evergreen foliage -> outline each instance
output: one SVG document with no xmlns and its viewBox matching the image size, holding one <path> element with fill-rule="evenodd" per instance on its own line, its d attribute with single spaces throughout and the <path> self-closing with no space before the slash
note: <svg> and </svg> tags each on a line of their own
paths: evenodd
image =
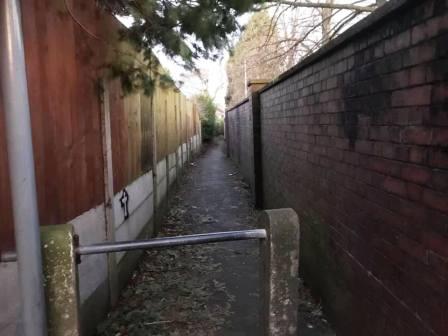
<svg viewBox="0 0 448 336">
<path fill-rule="evenodd" d="M 143 58 L 138 64 L 126 62 L 120 62 L 110 65 L 112 75 L 121 79 L 123 90 L 125 94 L 140 90 L 148 95 L 152 94 L 156 79 L 160 77 L 154 64 L 154 58 L 152 50 L 155 46 L 162 46 L 164 52 L 188 69 L 194 69 L 194 60 L 201 57 L 214 59 L 218 57 L 219 51 L 228 46 L 229 35 L 240 28 L 237 21 L 238 16 L 250 10 L 254 4 L 261 3 L 265 0 L 100 0 L 101 5 L 113 14 L 133 17 L 134 21 L 131 27 L 122 31 L 121 36 L 123 40 L 130 42 L 133 47 Z"/>
<path fill-rule="evenodd" d="M 217 107 L 211 96 L 207 93 L 204 93 L 196 98 L 198 105 L 200 109 L 200 115 L 202 131 L 202 139 L 205 141 L 210 141 L 216 135 L 217 127 L 217 121 L 216 115 Z"/>
<path fill-rule="evenodd" d="M 240 28 L 236 17 L 252 10 L 259 11 L 264 8 L 270 8 L 274 6 L 285 6 L 291 8 L 324 8 L 330 10 L 335 9 L 339 10 L 346 9 L 358 14 L 364 11 L 369 12 L 375 9 L 376 5 L 360 6 L 356 5 L 359 1 L 352 4 L 337 4 L 330 0 L 316 2 L 308 1 L 264 0 L 99 0 L 100 4 L 115 15 L 130 16 L 134 18 L 134 24 L 128 29 L 123 30 L 122 35 L 123 39 L 132 43 L 133 47 L 143 56 L 143 62 L 138 66 L 115 66 L 114 72 L 121 77 L 124 88 L 131 91 L 141 88 L 146 92 L 150 92 L 154 84 L 154 72 L 151 73 L 151 65 L 152 49 L 156 46 L 162 46 L 164 52 L 189 69 L 194 68 L 194 60 L 201 57 L 214 59 L 218 57 L 220 50 L 229 46 L 229 36 Z M 265 42 L 259 50 L 271 55 L 264 57 L 265 63 L 271 61 L 280 48 L 269 49 Z M 275 27 L 278 20 L 270 20 L 269 27 Z M 269 28 L 269 35 L 276 35 L 273 29 Z M 276 9 L 282 15 L 286 9 L 280 10 Z M 377 0 L 378 5 L 385 0 Z M 272 40 L 272 36 L 268 36 L 267 40 Z M 263 77 L 272 77 L 270 73 Z M 282 43 L 274 38 L 275 43 Z M 258 19 L 265 20 L 261 15 Z"/>
<path fill-rule="evenodd" d="M 135 0 L 131 1 L 119 0 L 100 0 L 113 14 L 134 17 L 134 24 L 123 32 L 123 37 L 132 42 L 139 52 L 143 52 L 145 58 L 151 57 L 151 50 L 156 45 L 161 45 L 168 56 L 179 56 L 186 66 L 192 66 L 192 61 L 199 57 L 211 58 L 217 56 L 217 51 L 227 46 L 228 40 L 228 35 L 236 31 L 239 27 L 237 17 L 251 9 L 252 5 L 263 2 L 263 0 Z"/>
</svg>

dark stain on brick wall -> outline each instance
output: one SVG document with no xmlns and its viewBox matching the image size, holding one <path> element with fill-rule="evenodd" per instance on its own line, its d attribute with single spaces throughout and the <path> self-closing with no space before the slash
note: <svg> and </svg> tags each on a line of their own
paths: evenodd
<svg viewBox="0 0 448 336">
<path fill-rule="evenodd" d="M 305 280 L 322 299 L 339 335 L 412 335 L 448 335 L 448 123 L 447 98 L 448 2 L 438 0 L 392 0 L 377 14 L 346 32 L 339 41 L 298 65 L 262 90 L 260 96 L 263 187 L 265 208 L 292 207 L 298 212 L 302 224 L 301 273 Z M 243 151 L 248 148 L 229 131 L 230 151 L 239 161 L 252 158 Z M 243 119 L 228 118 L 228 128 L 244 133 Z"/>
<path fill-rule="evenodd" d="M 251 105 L 252 107 L 250 100 L 246 100 L 227 112 L 227 118 L 230 120 L 228 130 L 229 134 L 227 138 L 231 140 L 229 151 L 229 155 L 240 168 L 244 178 L 254 192 L 254 183 L 255 179 L 254 172 L 254 155 L 253 132 L 253 119 Z"/>
</svg>

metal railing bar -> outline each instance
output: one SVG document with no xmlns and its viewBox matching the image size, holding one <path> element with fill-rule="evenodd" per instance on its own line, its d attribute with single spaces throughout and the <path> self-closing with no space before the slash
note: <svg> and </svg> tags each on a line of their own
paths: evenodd
<svg viewBox="0 0 448 336">
<path fill-rule="evenodd" d="M 101 243 L 92 245 L 80 246 L 76 248 L 76 253 L 79 255 L 86 255 L 117 252 L 145 249 L 182 246 L 231 241 L 245 240 L 264 239 L 266 238 L 266 230 L 262 229 L 255 229 L 253 230 L 249 230 L 222 232 L 199 234 L 171 237 L 156 238 L 152 239 L 135 241 L 111 242 Z"/>
<path fill-rule="evenodd" d="M 149 249 L 180 246 L 232 241 L 246 240 L 265 239 L 267 235 L 266 230 L 262 229 L 254 229 L 252 230 L 248 230 L 221 232 L 187 235 L 183 236 L 167 237 L 133 241 L 111 242 L 100 243 L 91 245 L 79 246 L 74 250 L 78 256 L 95 254 L 119 252 L 143 249 Z M 17 261 L 17 255 L 13 252 L 0 253 L 0 262 L 13 262 Z"/>
</svg>

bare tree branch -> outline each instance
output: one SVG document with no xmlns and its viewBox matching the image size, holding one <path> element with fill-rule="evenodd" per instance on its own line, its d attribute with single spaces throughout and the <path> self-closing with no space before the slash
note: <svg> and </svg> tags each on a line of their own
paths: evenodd
<svg viewBox="0 0 448 336">
<path fill-rule="evenodd" d="M 336 0 L 268 0 L 264 4 L 257 8 L 266 10 L 270 17 L 263 24 L 264 29 L 260 29 L 254 37 L 250 37 L 250 41 L 256 40 L 256 44 L 247 45 L 239 50 L 244 50 L 234 62 L 229 61 L 228 71 L 229 77 L 229 95 L 235 102 L 240 98 L 241 77 L 241 58 L 247 66 L 247 70 L 251 77 L 263 77 L 276 76 L 280 73 L 290 68 L 302 59 L 333 39 L 349 26 L 361 18 L 366 16 L 381 4 L 379 0 L 372 0 L 368 3 L 363 0 L 352 0 L 346 4 L 338 4 Z"/>
<path fill-rule="evenodd" d="M 274 14 L 271 19 L 270 23 L 267 37 L 265 41 L 264 46 L 267 46 L 272 37 L 274 33 L 277 28 L 278 21 L 284 12 L 289 8 L 284 8 L 277 16 L 277 12 L 280 8 L 280 4 L 276 9 Z"/>
<path fill-rule="evenodd" d="M 345 19 L 340 20 L 340 22 L 332 28 L 330 36 L 330 40 L 334 38 L 339 32 L 341 30 L 354 19 L 360 14 L 355 12 L 354 12 L 344 18 Z"/>
<path fill-rule="evenodd" d="M 324 43 L 328 42 L 330 38 L 331 22 L 331 18 L 333 13 L 333 9 L 331 8 L 322 8 L 320 11 L 321 18 L 322 20 L 321 24 L 322 30 L 322 43 Z M 323 3 L 328 4 L 334 4 L 334 0 L 327 0 Z"/>
<path fill-rule="evenodd" d="M 375 10 L 377 6 L 371 5 L 373 6 L 362 6 L 350 4 L 323 3 L 311 3 L 298 1 L 280 0 L 271 0 L 272 3 L 285 5 L 290 6 L 296 8 L 320 8 L 341 9 L 350 10 L 360 12 L 371 12 Z"/>
</svg>

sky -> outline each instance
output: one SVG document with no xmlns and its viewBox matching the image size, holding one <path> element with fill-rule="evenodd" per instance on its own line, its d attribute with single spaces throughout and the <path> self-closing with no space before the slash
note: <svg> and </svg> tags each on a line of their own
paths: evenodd
<svg viewBox="0 0 448 336">
<path fill-rule="evenodd" d="M 187 71 L 180 65 L 164 54 L 161 47 L 156 47 L 153 51 L 164 68 L 168 71 L 175 82 L 182 82 L 182 85 L 178 85 L 181 92 L 188 97 L 192 97 L 201 93 L 206 89 L 212 98 L 213 97 L 218 107 L 223 110 L 225 109 L 225 98 L 227 90 L 227 84 L 226 65 L 229 57 L 229 53 L 223 49 L 220 59 L 214 61 L 205 59 L 200 59 L 196 61 L 196 65 L 201 72 L 202 77 L 207 79 L 205 86 L 198 76 L 193 75 Z M 239 24 L 243 26 L 249 21 L 251 14 L 245 14 L 238 18 Z M 127 27 L 131 26 L 133 19 L 130 17 L 117 17 Z M 236 41 L 239 37 L 238 34 L 235 37 Z"/>
<path fill-rule="evenodd" d="M 177 82 L 183 82 L 183 85 L 180 85 L 180 90 L 188 97 L 192 97 L 203 92 L 205 88 L 214 100 L 217 106 L 224 111 L 225 107 L 225 98 L 227 90 L 227 86 L 228 82 L 226 72 L 226 65 L 229 58 L 229 52 L 223 49 L 220 59 L 214 61 L 205 59 L 201 59 L 197 60 L 196 65 L 199 69 L 203 78 L 207 78 L 207 83 L 204 84 L 198 77 L 190 74 L 181 66 L 177 64 L 164 54 L 161 48 L 156 48 L 154 52 L 164 68 L 169 71 L 172 78 Z M 251 14 L 245 14 L 238 18 L 239 25 L 244 26 L 250 20 Z M 236 34 L 234 43 L 239 38 L 239 34 Z"/>
<path fill-rule="evenodd" d="M 217 105 L 223 110 L 225 106 L 225 99 L 227 88 L 226 63 L 229 56 L 227 51 L 223 51 L 221 58 L 216 61 L 201 59 L 195 62 L 201 73 L 201 77 L 207 79 L 205 84 L 198 76 L 193 75 L 185 70 L 182 66 L 178 65 L 165 55 L 161 49 L 156 49 L 154 52 L 164 68 L 168 70 L 172 78 L 177 82 L 184 82 L 180 85 L 180 89 L 187 97 L 191 97 L 201 93 L 206 89 Z"/>
<path fill-rule="evenodd" d="M 225 99 L 227 88 L 226 63 L 229 57 L 229 53 L 223 50 L 220 58 L 214 61 L 201 58 L 196 61 L 196 65 L 199 69 L 202 77 L 208 79 L 206 84 L 197 76 L 193 75 L 169 57 L 165 55 L 161 47 L 156 47 L 153 51 L 162 65 L 169 73 L 173 80 L 177 83 L 183 83 L 179 87 L 182 93 L 188 97 L 192 97 L 201 93 L 206 89 L 214 100 L 218 107 L 223 110 L 225 109 Z M 133 21 L 132 17 L 117 17 L 126 27 L 130 27 Z M 238 20 L 241 25 L 245 25 L 250 18 L 250 14 L 246 14 L 241 17 Z"/>
<path fill-rule="evenodd" d="M 170 58 L 165 55 L 161 47 L 155 47 L 154 52 L 162 65 L 170 74 L 174 81 L 178 83 L 183 82 L 178 88 L 188 97 L 192 97 L 206 90 L 214 98 L 215 102 L 220 109 L 225 109 L 225 98 L 227 90 L 227 85 L 226 66 L 229 56 L 228 51 L 222 51 L 222 55 L 218 60 L 214 61 L 203 59 L 197 60 L 196 65 L 201 73 L 201 77 L 207 79 L 205 83 L 197 76 L 191 74 Z M 237 19 L 241 26 L 245 26 L 250 19 L 251 14 L 246 14 Z M 132 24 L 132 18 L 126 17 L 119 17 L 119 19 L 124 25 L 129 26 Z M 365 5 L 374 3 L 376 0 L 366 0 L 362 1 L 358 1 L 357 5 Z M 340 0 L 336 3 L 354 3 L 354 0 Z M 237 33 L 233 42 L 235 43 L 239 37 Z"/>
</svg>

